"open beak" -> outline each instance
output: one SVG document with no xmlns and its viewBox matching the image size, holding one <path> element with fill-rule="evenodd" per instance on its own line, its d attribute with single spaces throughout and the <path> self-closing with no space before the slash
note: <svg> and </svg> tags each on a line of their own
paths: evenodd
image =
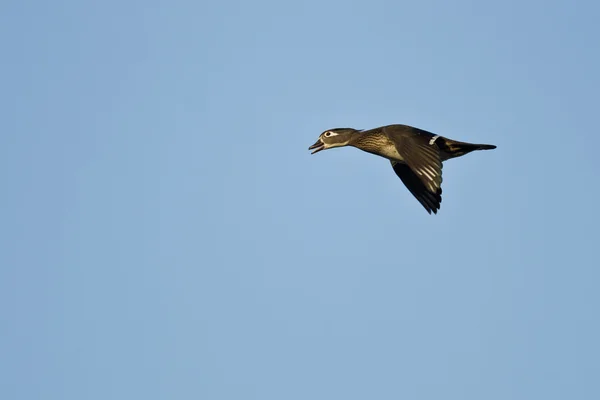
<svg viewBox="0 0 600 400">
<path fill-rule="evenodd" d="M 314 154 L 324 149 L 325 147 L 324 143 L 322 142 L 320 138 L 319 138 L 316 143 L 309 147 L 308 150 L 315 150 L 310 154 Z"/>
</svg>

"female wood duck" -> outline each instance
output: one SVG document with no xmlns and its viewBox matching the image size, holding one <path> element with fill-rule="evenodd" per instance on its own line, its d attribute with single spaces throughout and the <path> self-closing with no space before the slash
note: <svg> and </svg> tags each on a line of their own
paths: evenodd
<svg viewBox="0 0 600 400">
<path fill-rule="evenodd" d="M 316 143 L 309 147 L 313 154 L 323 150 L 337 147 L 350 146 L 389 159 L 397 175 L 413 195 L 429 213 L 437 214 L 442 200 L 442 162 L 452 158 L 460 157 L 474 150 L 485 150 L 496 149 L 495 145 L 465 143 L 453 140 L 410 126 L 398 124 L 394 124 L 367 130 L 360 130 L 349 128 L 337 128 L 324 131 L 319 137 Z"/>
</svg>

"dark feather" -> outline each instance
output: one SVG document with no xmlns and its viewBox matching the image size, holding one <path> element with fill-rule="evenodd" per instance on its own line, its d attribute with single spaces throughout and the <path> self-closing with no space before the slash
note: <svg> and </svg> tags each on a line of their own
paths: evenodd
<svg viewBox="0 0 600 400">
<path fill-rule="evenodd" d="M 405 162 L 429 191 L 435 194 L 441 188 L 442 180 L 442 164 L 439 147 L 434 144 L 429 144 L 433 134 L 416 129 L 410 130 L 398 130 L 390 129 L 385 132 L 393 141 L 397 151 L 401 155 Z"/>
<path fill-rule="evenodd" d="M 401 180 L 411 193 L 421 204 L 425 208 L 430 215 L 433 211 L 435 215 L 440 208 L 442 200 L 442 191 L 441 186 L 433 193 L 426 187 L 422 181 L 407 164 L 395 162 L 392 162 L 392 166 L 396 174 Z"/>
</svg>

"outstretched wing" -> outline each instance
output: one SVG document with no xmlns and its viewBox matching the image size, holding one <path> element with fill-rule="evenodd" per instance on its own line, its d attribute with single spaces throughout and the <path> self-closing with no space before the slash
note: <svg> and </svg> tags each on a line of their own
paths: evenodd
<svg viewBox="0 0 600 400">
<path fill-rule="evenodd" d="M 421 204 L 425 208 L 430 215 L 432 211 L 436 214 L 440 207 L 442 199 L 442 190 L 440 186 L 435 192 L 431 192 L 425 185 L 423 182 L 407 164 L 392 161 L 391 163 L 395 172 L 411 193 Z"/>
<path fill-rule="evenodd" d="M 410 130 L 398 130 L 390 129 L 386 133 L 392 140 L 395 145 L 396 149 L 406 163 L 418 177 L 429 191 L 435 194 L 441 188 L 442 180 L 442 162 L 439 148 L 435 142 L 438 136 L 434 136 L 429 132 L 414 128 Z"/>
</svg>

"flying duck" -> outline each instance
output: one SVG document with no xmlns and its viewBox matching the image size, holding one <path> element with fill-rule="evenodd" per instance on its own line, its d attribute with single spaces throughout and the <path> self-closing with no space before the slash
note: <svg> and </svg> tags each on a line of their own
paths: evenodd
<svg viewBox="0 0 600 400">
<path fill-rule="evenodd" d="M 319 137 L 316 143 L 309 147 L 313 154 L 323 150 L 337 147 L 352 146 L 369 153 L 377 155 L 389 160 L 396 174 L 429 214 L 437 214 L 442 200 L 442 162 L 452 158 L 459 157 L 476 150 L 488 150 L 495 149 L 496 145 L 466 143 L 457 141 L 417 128 L 406 125 L 394 124 L 367 130 L 359 130 L 351 128 L 337 128 L 324 131 Z"/>
</svg>

